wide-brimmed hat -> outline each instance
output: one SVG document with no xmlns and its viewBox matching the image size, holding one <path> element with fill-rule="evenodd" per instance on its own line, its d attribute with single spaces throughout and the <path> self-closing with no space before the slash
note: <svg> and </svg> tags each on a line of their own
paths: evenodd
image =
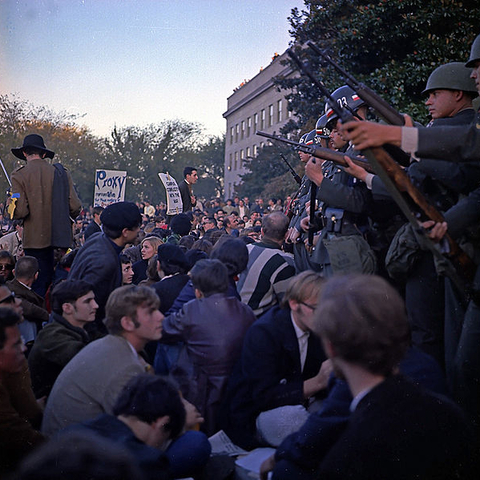
<svg viewBox="0 0 480 480">
<path fill-rule="evenodd" d="M 30 147 L 38 149 L 45 153 L 47 158 L 53 159 L 55 153 L 47 149 L 41 136 L 37 134 L 30 134 L 25 137 L 23 143 L 22 147 L 16 148 L 12 148 L 11 151 L 16 157 L 20 159 L 25 160 L 25 156 L 23 155 L 23 151 L 25 148 Z"/>
</svg>

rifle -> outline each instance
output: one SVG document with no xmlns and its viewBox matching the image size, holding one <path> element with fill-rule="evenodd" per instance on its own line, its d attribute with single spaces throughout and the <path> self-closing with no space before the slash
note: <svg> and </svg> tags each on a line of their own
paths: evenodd
<svg viewBox="0 0 480 480">
<path fill-rule="evenodd" d="M 298 185 L 301 185 L 302 181 L 300 177 L 293 168 L 282 153 L 279 153 L 280 156 L 284 161 L 288 167 L 291 174 Z"/>
<path fill-rule="evenodd" d="M 317 158 L 331 161 L 340 166 L 348 168 L 348 165 L 344 158 L 345 154 L 315 145 L 309 145 L 303 144 L 281 137 L 260 131 L 256 131 L 256 135 L 262 136 L 273 140 L 277 140 L 287 144 L 295 146 L 298 150 L 311 155 Z M 352 162 L 368 171 L 370 173 L 375 173 L 370 164 L 363 158 L 351 155 L 347 155 L 352 161 Z"/>
<path fill-rule="evenodd" d="M 373 109 L 377 116 L 389 124 L 397 126 L 405 126 L 405 117 L 398 112 L 387 102 L 370 88 L 356 79 L 336 63 L 331 57 L 321 50 L 312 42 L 308 40 L 307 44 L 311 49 L 325 60 L 337 70 L 343 77 L 349 87 L 353 89 L 364 102 Z M 397 162 L 403 166 L 409 166 L 411 157 L 398 147 L 391 145 L 385 145 L 383 148 L 395 158 Z"/>
<path fill-rule="evenodd" d="M 396 203 L 422 241 L 423 245 L 429 249 L 435 258 L 439 259 L 446 266 L 446 273 L 461 293 L 465 290 L 462 275 L 457 274 L 457 268 L 470 281 L 475 273 L 476 268 L 472 261 L 460 248 L 453 238 L 447 234 L 446 236 L 450 249 L 448 256 L 452 263 L 448 262 L 446 257 L 442 255 L 436 246 L 426 234 L 425 230 L 420 226 L 416 215 L 411 211 L 407 202 L 400 192 L 403 188 L 419 208 L 423 215 L 435 222 L 444 222 L 444 216 L 435 209 L 412 183 L 406 174 L 385 149 L 381 147 L 376 147 L 363 150 L 365 156 L 375 172 L 380 178 Z M 345 123 L 353 119 L 352 115 L 344 109 L 334 100 L 324 84 L 315 77 L 308 66 L 302 63 L 290 48 L 287 53 L 297 65 L 300 71 L 309 77 L 327 99 L 327 101 L 342 122 Z"/>
<path fill-rule="evenodd" d="M 366 103 L 375 111 L 378 116 L 391 125 L 401 126 L 405 126 L 405 118 L 398 112 L 387 102 L 366 85 L 360 82 L 336 63 L 331 57 L 321 50 L 311 41 L 307 41 L 307 45 L 316 53 L 320 56 L 336 69 L 346 81 L 347 85 L 351 87 L 365 103 Z"/>
</svg>

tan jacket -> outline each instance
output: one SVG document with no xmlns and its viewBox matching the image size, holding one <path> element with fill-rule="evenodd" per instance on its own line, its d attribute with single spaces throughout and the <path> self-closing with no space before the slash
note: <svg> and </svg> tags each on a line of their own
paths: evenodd
<svg viewBox="0 0 480 480">
<path fill-rule="evenodd" d="M 44 159 L 35 159 L 29 161 L 26 166 L 21 167 L 13 172 L 11 177 L 13 194 L 17 193 L 21 196 L 17 200 L 14 219 L 24 219 L 23 247 L 37 249 L 51 247 L 52 221 L 52 195 L 55 167 L 51 165 Z M 69 203 L 70 214 L 73 219 L 78 215 L 81 209 L 81 203 L 73 187 L 73 183 L 69 173 L 67 172 L 70 190 Z"/>
</svg>

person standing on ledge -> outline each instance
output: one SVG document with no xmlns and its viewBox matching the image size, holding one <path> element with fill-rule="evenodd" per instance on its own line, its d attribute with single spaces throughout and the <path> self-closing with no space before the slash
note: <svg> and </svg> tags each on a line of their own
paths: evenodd
<svg viewBox="0 0 480 480">
<path fill-rule="evenodd" d="M 12 192 L 18 196 L 12 218 L 24 220 L 23 241 L 25 255 L 37 258 L 39 265 L 39 275 L 32 287 L 34 291 L 44 297 L 53 276 L 55 247 L 70 248 L 72 243 L 72 237 L 71 218 L 75 218 L 81 211 L 81 202 L 74 188 L 71 177 L 67 170 L 60 164 L 51 165 L 46 158 L 53 159 L 55 153 L 46 148 L 43 138 L 35 133 L 25 136 L 22 147 L 11 149 L 12 153 L 18 158 L 27 162 L 12 173 Z"/>
</svg>

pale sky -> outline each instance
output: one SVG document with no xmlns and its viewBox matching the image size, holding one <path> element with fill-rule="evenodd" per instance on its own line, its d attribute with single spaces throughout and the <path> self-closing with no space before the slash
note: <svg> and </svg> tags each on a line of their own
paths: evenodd
<svg viewBox="0 0 480 480">
<path fill-rule="evenodd" d="M 250 79 L 269 64 L 275 52 L 283 53 L 290 40 L 288 18 L 293 7 L 303 8 L 303 0 L 31 0 L 0 0 L 0 93 L 16 94 L 38 106 L 45 105 L 55 110 L 85 115 L 78 123 L 87 125 L 95 135 L 106 136 L 113 126 L 144 125 L 177 118 L 202 123 L 207 134 L 219 135 L 225 132 L 225 121 L 221 115 L 227 110 L 227 99 L 244 79 Z"/>
</svg>

